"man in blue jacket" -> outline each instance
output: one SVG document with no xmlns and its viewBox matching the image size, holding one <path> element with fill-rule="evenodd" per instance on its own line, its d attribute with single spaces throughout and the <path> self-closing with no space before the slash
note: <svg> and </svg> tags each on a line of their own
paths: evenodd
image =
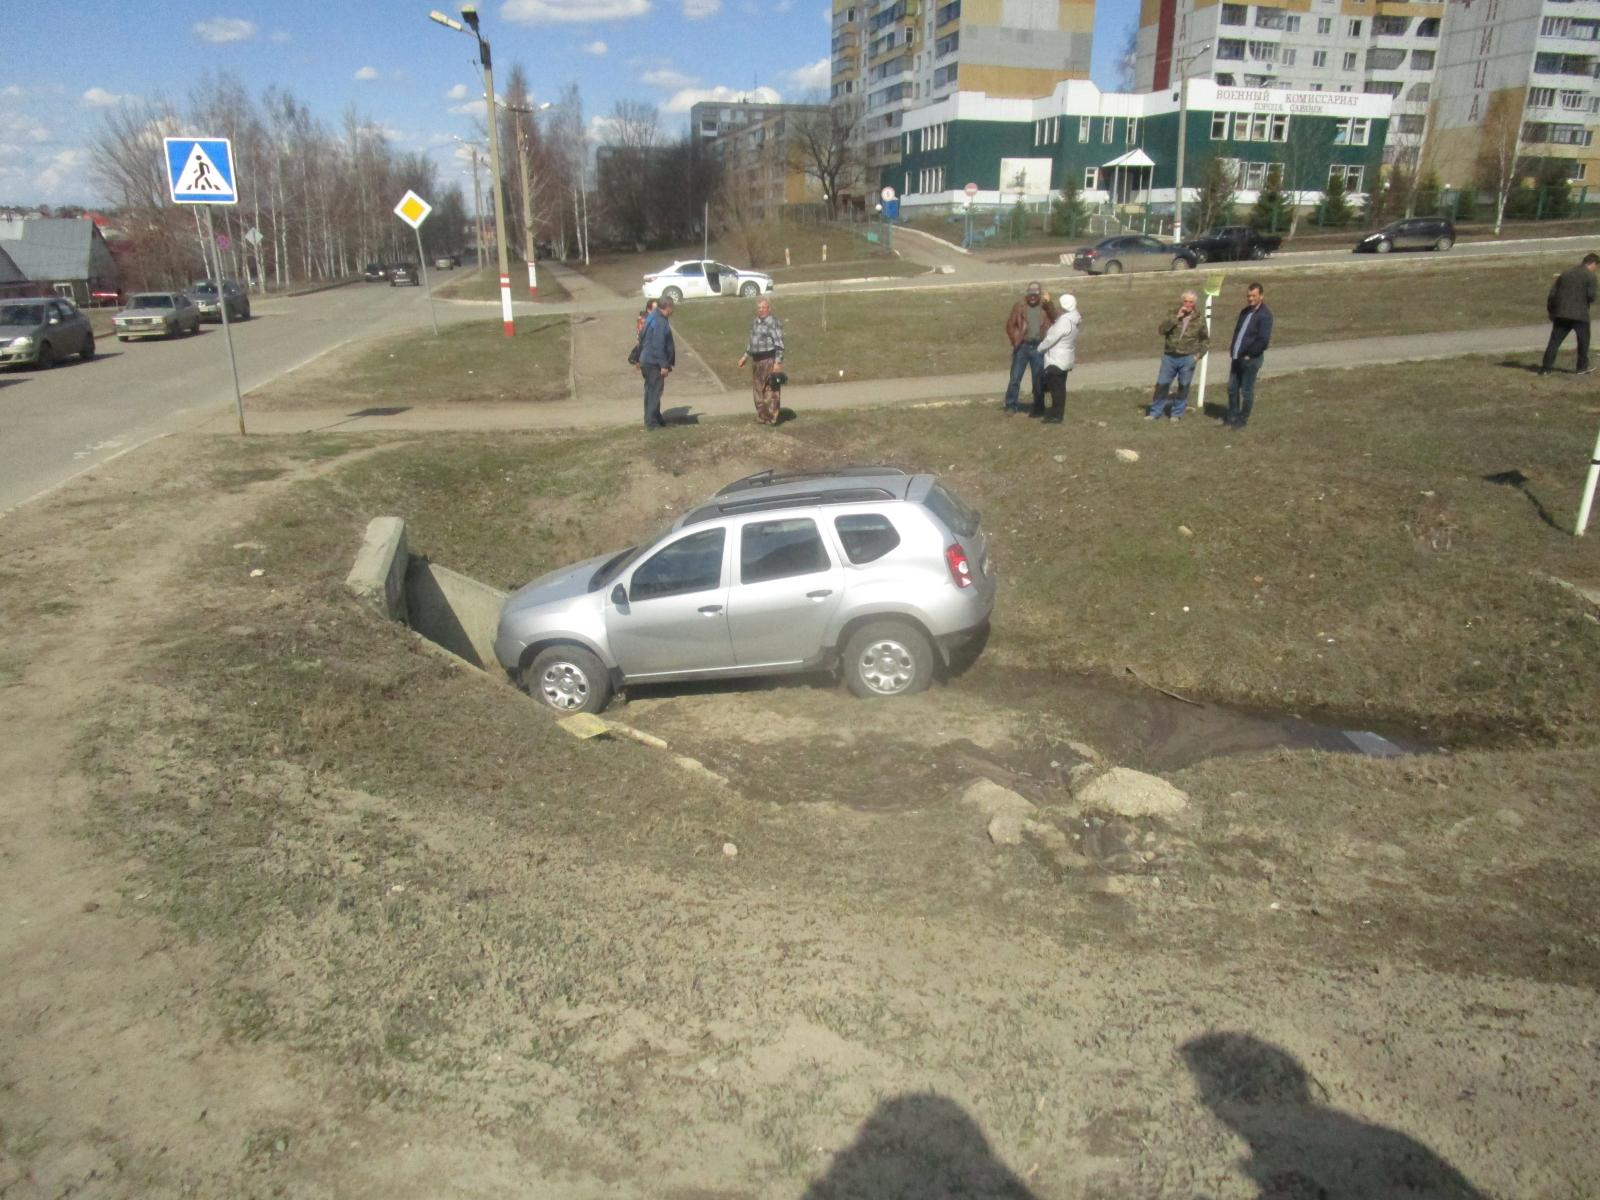
<svg viewBox="0 0 1600 1200">
<path fill-rule="evenodd" d="M 1231 361 L 1228 385 L 1228 408 L 1223 423 L 1226 428 L 1243 429 L 1247 424 L 1253 407 L 1255 386 L 1272 333 L 1273 315 L 1264 303 L 1264 292 L 1261 284 L 1252 281 L 1247 288 L 1247 305 L 1239 314 L 1230 344 Z"/>
<path fill-rule="evenodd" d="M 669 322 L 674 306 L 670 299 L 663 298 L 643 329 L 639 360 L 639 364 L 644 383 L 644 423 L 646 429 L 658 429 L 664 426 L 661 411 L 661 399 L 665 380 L 675 365 L 675 345 Z"/>
</svg>

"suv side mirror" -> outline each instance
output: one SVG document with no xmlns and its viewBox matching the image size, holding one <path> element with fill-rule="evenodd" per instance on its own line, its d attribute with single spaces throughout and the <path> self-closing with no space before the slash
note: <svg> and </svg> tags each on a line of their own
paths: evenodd
<svg viewBox="0 0 1600 1200">
<path fill-rule="evenodd" d="M 617 583 L 610 594 L 610 599 L 613 605 L 620 609 L 628 607 L 628 597 L 625 589 L 621 583 Z"/>
</svg>

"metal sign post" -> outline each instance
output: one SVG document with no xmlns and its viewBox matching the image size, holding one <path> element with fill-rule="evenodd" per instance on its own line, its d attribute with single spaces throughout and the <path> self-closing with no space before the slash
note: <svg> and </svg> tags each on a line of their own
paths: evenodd
<svg viewBox="0 0 1600 1200">
<path fill-rule="evenodd" d="M 1583 495 L 1574 531 L 1575 536 L 1584 536 L 1590 515 L 1597 485 L 1600 480 L 1600 434 L 1597 434 L 1596 442 L 1592 452 Z"/>
<path fill-rule="evenodd" d="M 237 203 L 238 189 L 229 139 L 197 137 L 164 138 L 164 146 L 170 193 L 173 203 L 203 205 L 206 210 L 207 236 L 212 247 L 219 247 L 211 210 L 215 205 L 233 205 Z M 219 307 L 235 397 L 239 431 L 242 437 L 246 430 L 235 352 L 232 339 L 220 252 L 216 256 L 216 279 Z"/>
<path fill-rule="evenodd" d="M 438 336 L 439 332 L 427 269 L 420 236 L 420 227 L 431 212 L 431 206 L 413 191 L 408 190 L 393 211 L 403 221 L 412 227 L 415 235 L 422 281 L 426 290 L 434 335 Z"/>
<path fill-rule="evenodd" d="M 1221 292 L 1225 277 L 1222 273 L 1208 276 L 1204 289 L 1205 295 L 1204 318 L 1208 341 L 1212 330 L 1212 315 L 1214 300 Z M 1199 370 L 1199 380 L 1196 404 L 1198 413 L 1203 417 L 1205 413 L 1205 400 L 1210 356 L 1209 349 L 1207 354 L 1201 358 Z"/>
</svg>

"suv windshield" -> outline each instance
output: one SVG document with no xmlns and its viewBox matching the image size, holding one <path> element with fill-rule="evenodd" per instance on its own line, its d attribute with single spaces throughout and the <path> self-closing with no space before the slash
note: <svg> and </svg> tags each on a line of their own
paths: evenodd
<svg viewBox="0 0 1600 1200">
<path fill-rule="evenodd" d="M 195 283 L 191 286 L 190 291 L 196 294 L 206 296 L 213 295 L 217 292 L 217 287 L 215 283 L 209 280 L 202 280 Z"/>
<path fill-rule="evenodd" d="M 44 323 L 44 313 L 43 306 L 38 304 L 28 304 L 26 305 L 10 305 L 0 306 L 0 325 L 14 326 L 23 325 L 38 325 Z"/>
</svg>

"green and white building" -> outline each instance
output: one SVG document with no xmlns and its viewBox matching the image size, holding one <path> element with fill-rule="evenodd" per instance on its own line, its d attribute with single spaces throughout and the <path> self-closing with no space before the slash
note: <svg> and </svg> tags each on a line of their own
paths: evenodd
<svg viewBox="0 0 1600 1200">
<path fill-rule="evenodd" d="M 976 183 L 978 205 L 1043 204 L 1070 179 L 1077 181 L 1087 201 L 1172 211 L 1177 181 L 1179 94 L 1175 87 L 1152 93 L 1104 93 L 1087 80 L 1065 80 L 1039 99 L 994 98 L 979 92 L 960 92 L 904 114 L 900 163 L 884 168 L 879 185 L 896 189 L 903 213 L 942 211 L 965 202 L 964 186 Z M 1193 203 L 1211 158 L 1222 157 L 1234 168 L 1238 203 L 1253 203 L 1273 163 L 1282 167 L 1283 187 L 1298 204 L 1316 203 L 1334 173 L 1341 176 L 1349 193 L 1361 195 L 1378 182 L 1392 105 L 1389 95 L 1272 90 L 1218 86 L 1214 81 L 1191 79 L 1187 84 L 1185 192 Z"/>
</svg>

